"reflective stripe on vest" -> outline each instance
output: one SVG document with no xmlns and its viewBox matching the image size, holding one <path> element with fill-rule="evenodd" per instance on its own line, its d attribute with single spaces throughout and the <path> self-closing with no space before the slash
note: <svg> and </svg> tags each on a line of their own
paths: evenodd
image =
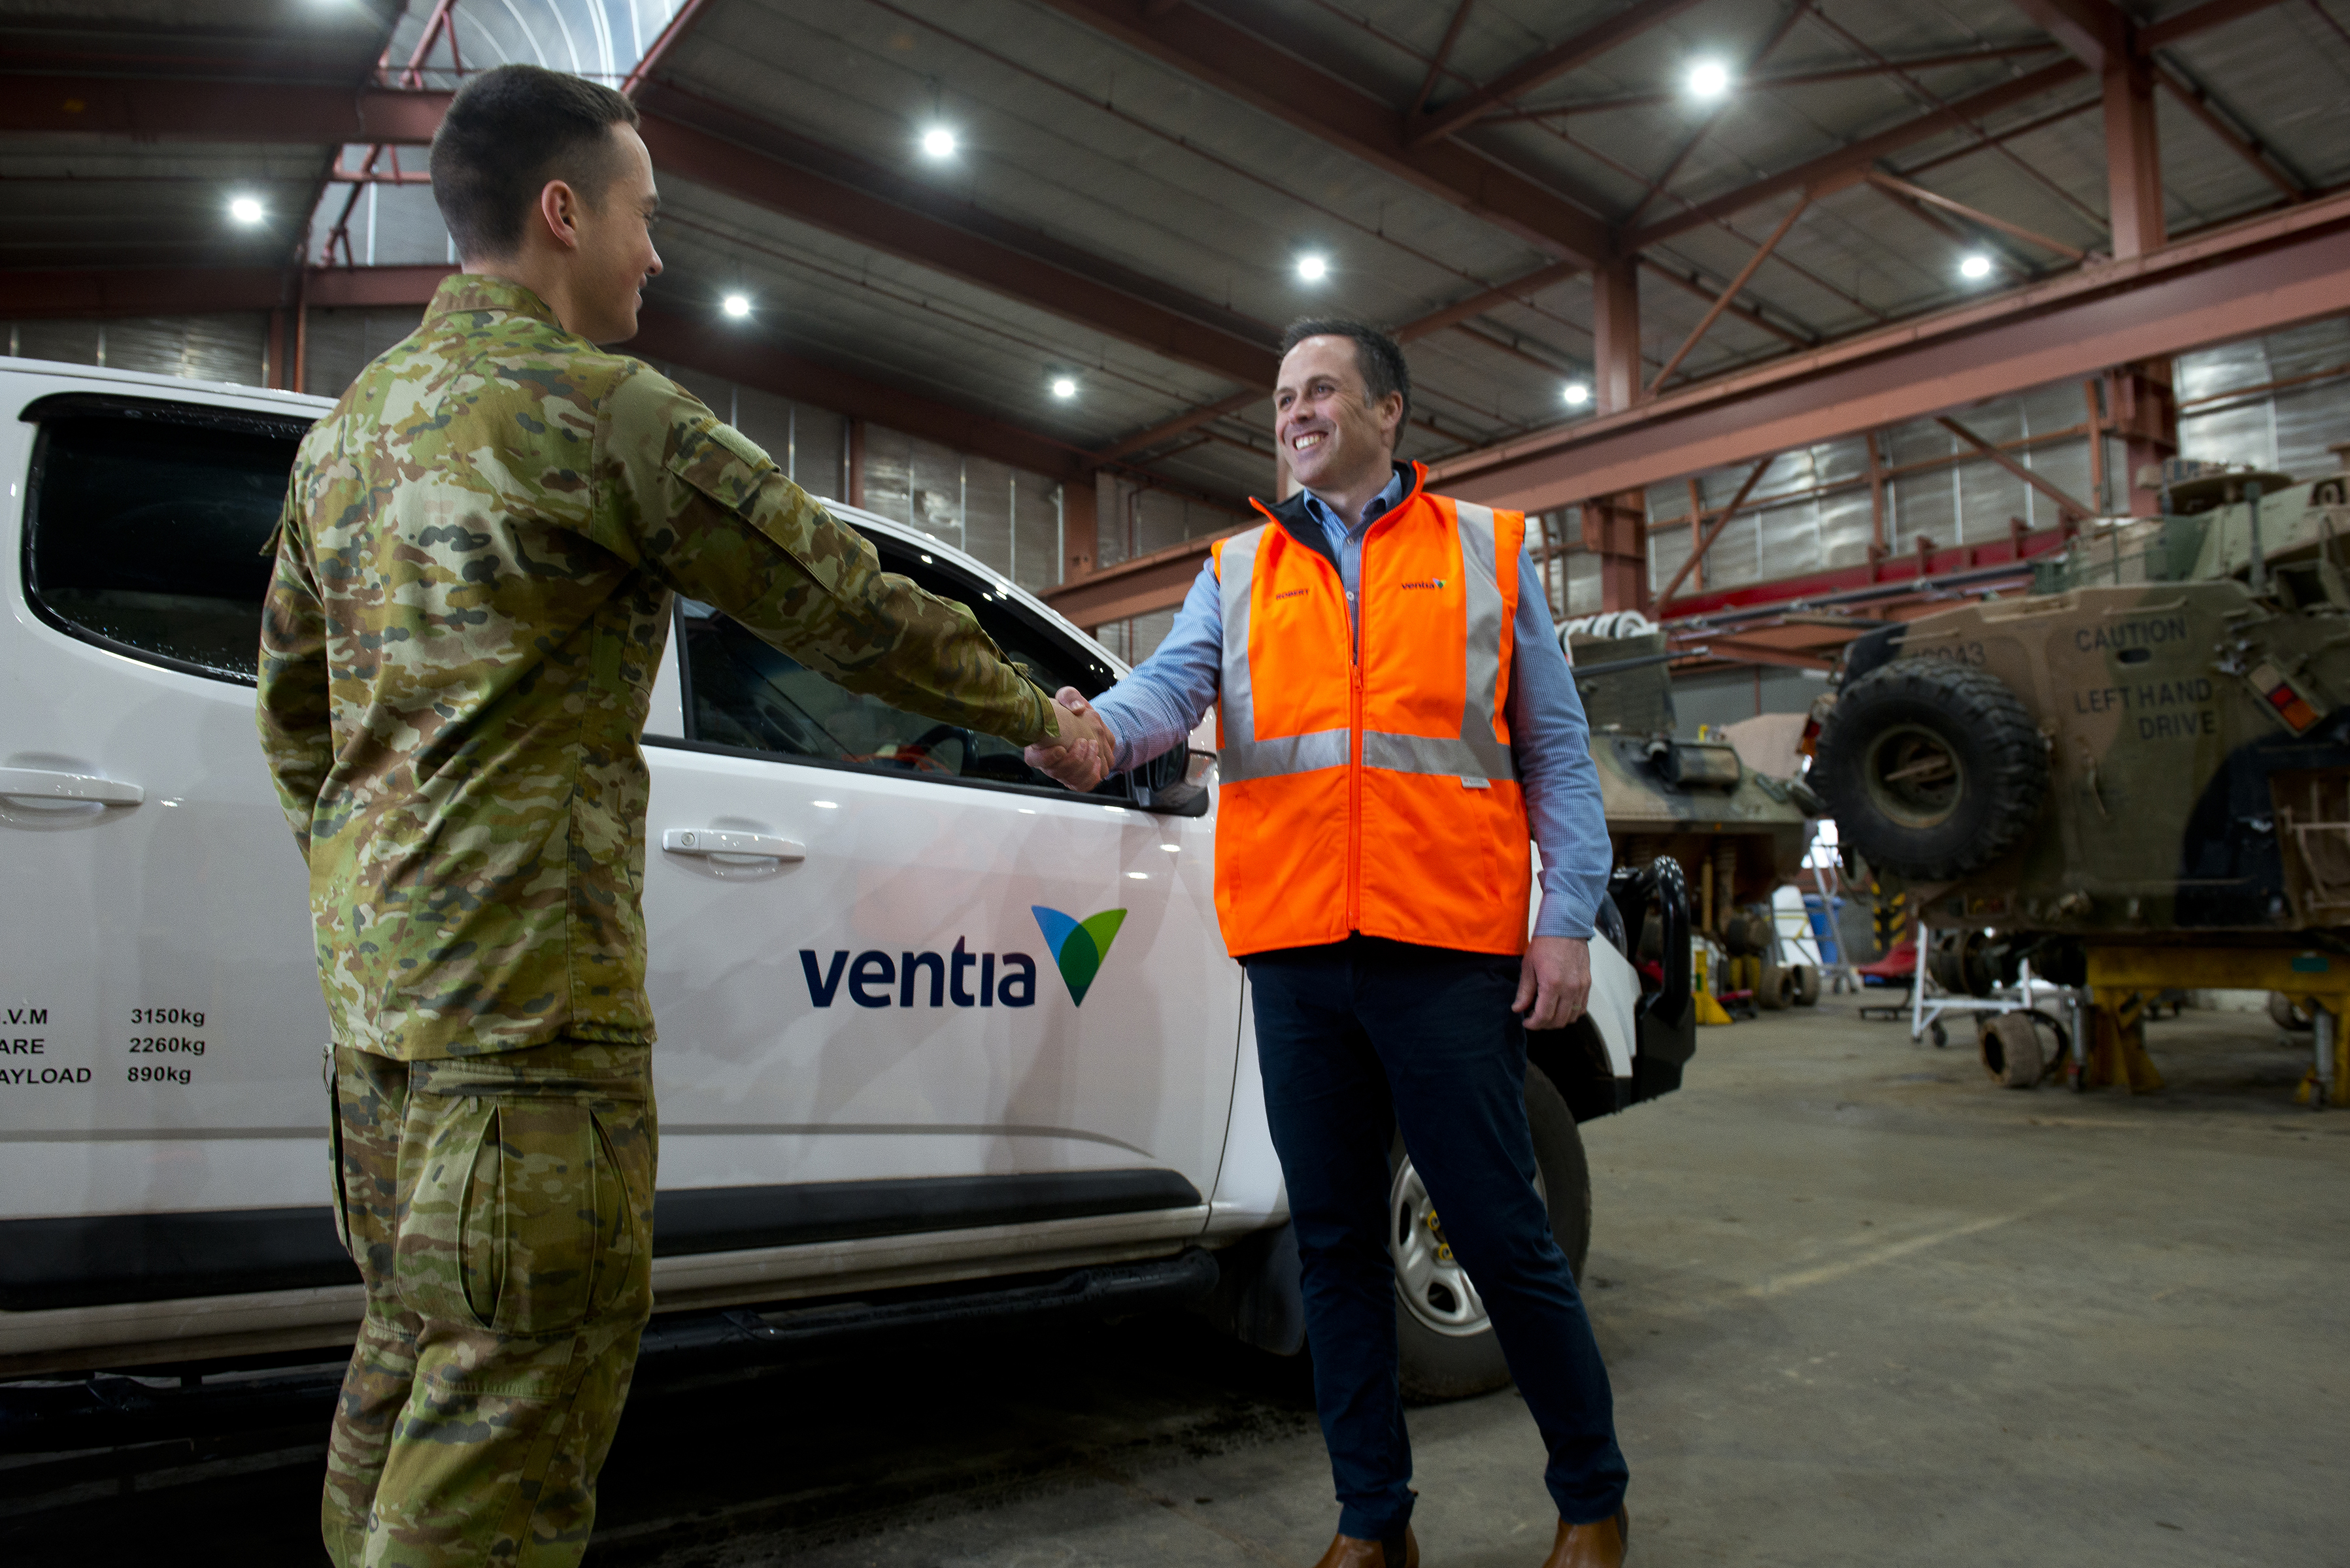
<svg viewBox="0 0 2350 1568">
<path fill-rule="evenodd" d="M 1451 776 L 1480 784 L 1517 778 L 1510 748 L 1495 732 L 1505 605 L 1498 580 L 1496 528 L 1492 509 L 1468 502 L 1454 502 L 1463 567 L 1466 618 L 1464 703 L 1457 738 L 1367 732 L 1363 737 L 1363 766 L 1398 773 Z M 1249 653 L 1253 580 L 1257 553 L 1270 524 L 1226 539 L 1219 554 L 1219 584 L 1224 628 L 1219 772 L 1232 781 L 1294 774 L 1348 764 L 1350 732 L 1341 728 L 1263 741 L 1256 739 Z"/>
<path fill-rule="evenodd" d="M 1350 732 L 1341 728 L 1260 742 L 1255 737 L 1253 701 L 1249 653 L 1254 566 L 1265 530 L 1260 527 L 1225 540 L 1220 554 L 1220 586 L 1224 628 L 1221 722 L 1218 769 L 1222 777 L 1232 781 L 1297 774 L 1348 764 Z"/>
</svg>

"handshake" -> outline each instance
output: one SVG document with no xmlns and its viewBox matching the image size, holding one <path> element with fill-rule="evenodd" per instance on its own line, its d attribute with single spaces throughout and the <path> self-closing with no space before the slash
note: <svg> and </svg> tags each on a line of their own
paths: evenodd
<svg viewBox="0 0 2350 1568">
<path fill-rule="evenodd" d="M 1045 773 L 1069 789 L 1080 792 L 1090 791 L 1108 774 L 1118 742 L 1086 698 L 1073 687 L 1063 687 L 1055 696 L 1059 733 L 1055 738 L 1027 747 L 1024 754 L 1027 764 Z"/>
</svg>

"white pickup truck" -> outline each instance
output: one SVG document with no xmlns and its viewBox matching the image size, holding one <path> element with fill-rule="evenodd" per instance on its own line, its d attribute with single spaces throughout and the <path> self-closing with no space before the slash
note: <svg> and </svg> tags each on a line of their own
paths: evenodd
<svg viewBox="0 0 2350 1568">
<path fill-rule="evenodd" d="M 1264 1124 L 1243 969 L 1224 953 L 1211 898 L 1215 782 L 1204 752 L 1076 795 L 1027 769 L 1014 748 L 837 689 L 702 605 L 681 603 L 646 734 L 652 782 L 645 888 L 662 1139 L 654 1275 L 661 1314 L 648 1345 L 758 1348 L 802 1331 L 1157 1299 L 1191 1301 L 1251 1342 L 1294 1352 L 1300 1326 L 1282 1181 Z M 362 1298 L 329 1220 L 325 1035 L 303 877 L 256 744 L 251 690 L 268 535 L 299 435 L 329 404 L 286 393 L 0 358 L 0 1380 L 128 1366 L 217 1366 L 348 1343 Z M 1619 873 L 1586 1023 L 1533 1039 L 1527 1099 L 1557 1233 L 1579 1270 L 1589 1241 L 1589 1185 L 1575 1123 L 1675 1087 L 1692 1042 L 1685 963 L 1642 981 L 1616 913 L 1656 920 L 1654 953 L 1687 954 L 1679 872 Z M 1424 1194 L 1398 1147 L 1395 1247 L 1408 1383 L 1427 1396 L 1467 1392 L 1507 1378 L 1481 1304 L 1432 1227 Z M 964 603 L 1043 683 L 1099 691 L 1123 672 L 1107 652 L 1004 578 L 918 530 L 845 507 L 892 569 Z"/>
</svg>

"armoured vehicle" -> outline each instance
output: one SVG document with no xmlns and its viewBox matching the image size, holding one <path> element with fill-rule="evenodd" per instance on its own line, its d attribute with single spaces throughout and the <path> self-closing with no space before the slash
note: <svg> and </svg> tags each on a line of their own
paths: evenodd
<svg viewBox="0 0 2350 1568">
<path fill-rule="evenodd" d="M 2350 648 L 2342 476 L 2293 486 L 2278 475 L 2237 474 L 2178 487 L 2173 504 L 2218 503 L 2200 514 L 2115 523 L 2043 568 L 2031 594 L 1969 605 L 1870 633 L 1852 645 L 1818 740 L 1812 780 L 1834 809 L 1841 838 L 1879 871 L 1901 877 L 1926 924 L 1991 933 L 1991 965 L 2007 980 L 2027 958 L 2037 974 L 2095 992 L 2100 1060 L 2085 1064 L 2087 1080 L 2159 1084 L 2136 1044 L 2131 998 L 2180 986 L 2241 986 L 2324 1000 L 2310 1096 L 2344 1103 L 2350 1081 L 2331 1042 L 2350 977 Z"/>
<path fill-rule="evenodd" d="M 1825 806 L 1804 781 L 1776 779 L 1745 765 L 1730 743 L 1678 740 L 1665 631 L 1627 629 L 1614 617 L 1572 621 L 1561 631 L 1591 728 L 1591 749 L 1602 783 L 1606 817 L 1617 867 L 1644 867 L 1664 856 L 1684 867 L 1695 927 L 1717 937 L 1731 937 L 1742 909 L 1768 902 L 1774 888 L 1794 877 Z M 1586 628 L 1624 635 L 1590 636 Z"/>
</svg>

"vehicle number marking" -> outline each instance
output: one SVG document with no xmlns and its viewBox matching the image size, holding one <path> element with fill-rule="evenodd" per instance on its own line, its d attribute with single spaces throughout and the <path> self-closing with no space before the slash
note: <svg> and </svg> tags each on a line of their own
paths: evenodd
<svg viewBox="0 0 2350 1568">
<path fill-rule="evenodd" d="M 1980 667 L 1985 665 L 1987 660 L 1983 644 L 1978 640 L 1936 647 L 1921 647 L 1910 650 L 1915 656 Z"/>
</svg>

